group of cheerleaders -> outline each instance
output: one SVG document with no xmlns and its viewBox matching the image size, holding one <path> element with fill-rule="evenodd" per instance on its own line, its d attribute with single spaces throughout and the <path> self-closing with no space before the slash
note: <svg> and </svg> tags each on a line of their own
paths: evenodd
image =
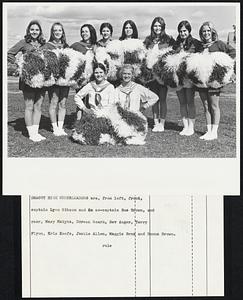
<svg viewBox="0 0 243 300">
<path fill-rule="evenodd" d="M 84 112 L 89 113 L 96 109 L 117 101 L 125 108 L 135 111 L 144 111 L 147 107 L 152 106 L 154 123 L 153 132 L 163 132 L 167 111 L 167 104 L 166 99 L 168 90 L 167 86 L 161 85 L 155 79 L 144 86 L 134 81 L 134 71 L 132 65 L 127 64 L 123 66 L 119 72 L 119 81 L 114 84 L 107 81 L 106 77 L 107 69 L 104 64 L 96 63 L 93 69 L 93 80 L 76 90 L 75 101 L 77 105 L 77 119 L 81 119 Z M 101 24 L 100 29 L 101 38 L 98 42 L 95 28 L 90 24 L 84 24 L 80 30 L 81 40 L 68 46 L 63 25 L 59 22 L 52 24 L 49 41 L 45 42 L 39 21 L 34 20 L 29 23 L 24 38 L 11 48 L 8 52 L 8 62 L 16 63 L 16 56 L 19 52 L 36 51 L 42 49 L 71 48 L 84 54 L 88 51 L 95 51 L 99 47 L 106 47 L 112 39 L 113 29 L 112 25 L 108 23 Z M 181 21 L 178 26 L 178 36 L 175 41 L 172 36 L 166 34 L 164 18 L 157 17 L 152 21 L 150 35 L 144 40 L 144 44 L 147 49 L 151 49 L 156 45 L 161 49 L 171 46 L 177 53 L 183 50 L 192 53 L 201 52 L 206 49 L 210 52 L 222 51 L 235 58 L 235 49 L 219 40 L 215 29 L 211 22 L 204 22 L 199 30 L 200 41 L 191 36 L 191 24 L 187 21 Z M 25 102 L 25 122 L 31 141 L 38 142 L 46 138 L 38 133 L 41 114 L 41 107 L 47 89 L 50 101 L 49 112 L 54 136 L 67 135 L 63 127 L 66 111 L 66 103 L 69 92 L 69 87 L 55 85 L 48 88 L 32 88 L 20 79 L 19 87 L 22 91 Z M 219 101 L 220 89 L 191 87 L 193 88 L 183 88 L 176 92 L 179 100 L 181 117 L 183 122 L 183 129 L 179 134 L 189 136 L 193 134 L 196 114 L 194 99 L 195 91 L 199 92 L 204 108 L 206 120 L 207 130 L 200 138 L 204 140 L 212 140 L 217 139 L 217 134 L 220 117 Z M 135 23 L 128 19 L 123 25 L 120 40 L 131 39 L 138 39 L 138 31 Z M 88 96 L 89 100 L 88 106 L 86 100 Z"/>
</svg>

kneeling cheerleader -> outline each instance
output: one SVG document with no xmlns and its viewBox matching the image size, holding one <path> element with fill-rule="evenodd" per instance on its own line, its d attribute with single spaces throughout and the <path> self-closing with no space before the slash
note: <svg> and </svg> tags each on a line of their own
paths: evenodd
<svg viewBox="0 0 243 300">
<path fill-rule="evenodd" d="M 98 145 L 106 143 L 110 144 L 135 145 L 141 145 L 145 144 L 145 139 L 147 132 L 147 121 L 145 117 L 140 111 L 145 109 L 149 106 L 154 104 L 158 99 L 157 95 L 140 85 L 133 82 L 132 80 L 134 73 L 133 67 L 130 65 L 124 65 L 120 71 L 122 81 L 121 85 L 116 88 L 115 92 L 111 89 L 111 93 L 104 95 L 97 96 L 97 91 L 90 92 L 89 108 L 85 107 L 82 98 L 88 93 L 84 93 L 85 86 L 75 97 L 76 104 L 84 111 L 84 113 L 81 120 L 76 122 L 72 135 L 74 141 L 84 145 Z M 97 79 L 97 69 L 95 66 L 94 71 L 94 75 Z M 142 102 L 142 107 L 140 106 L 140 102 Z"/>
</svg>

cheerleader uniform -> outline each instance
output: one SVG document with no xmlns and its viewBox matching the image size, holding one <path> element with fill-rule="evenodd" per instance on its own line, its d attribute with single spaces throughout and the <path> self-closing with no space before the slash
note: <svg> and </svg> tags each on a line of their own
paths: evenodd
<svg viewBox="0 0 243 300">
<path fill-rule="evenodd" d="M 134 82 L 132 82 L 132 84 L 128 87 L 120 85 L 115 90 L 115 101 L 121 105 L 124 109 L 128 109 L 132 111 L 137 112 L 141 110 L 142 109 L 140 108 L 145 109 L 151 106 L 157 102 L 159 97 L 155 93 L 141 85 Z"/>
<path fill-rule="evenodd" d="M 145 44 L 146 49 L 151 49 L 156 45 L 158 45 L 159 50 L 167 48 L 173 46 L 175 42 L 174 38 L 164 33 L 162 37 L 159 39 L 154 38 L 153 40 L 151 36 L 146 37 L 144 41 L 144 46 Z M 158 95 L 159 95 L 161 89 L 163 89 L 165 94 L 167 94 L 167 86 L 159 84 L 157 80 L 151 80 L 147 85 L 148 88 L 152 91 Z M 163 123 L 157 123 L 159 119 L 155 119 L 155 125 L 153 129 L 153 131 L 164 131 L 164 127 L 165 117 L 161 118 L 159 115 L 158 118 L 162 121 L 163 119 Z"/>
<path fill-rule="evenodd" d="M 27 53 L 28 52 L 33 52 L 38 51 L 41 49 L 42 45 L 38 42 L 33 42 L 27 43 L 24 38 L 8 50 L 7 55 L 8 62 L 12 63 L 16 63 L 16 55 L 21 52 L 23 54 Z M 21 77 L 19 79 L 19 89 L 23 91 L 27 91 L 31 92 L 40 91 L 41 93 L 42 89 L 44 93 L 44 90 L 41 88 L 33 88 L 28 85 L 23 81 Z"/>
<path fill-rule="evenodd" d="M 223 52 L 227 54 L 232 58 L 234 59 L 236 55 L 236 49 L 231 46 L 227 44 L 220 40 L 215 41 L 210 43 L 201 44 L 203 45 L 203 51 L 214 52 Z M 206 91 L 206 89 L 209 93 L 214 94 L 219 96 L 222 88 L 215 88 L 209 87 L 211 88 L 197 88 L 198 91 Z"/>
<path fill-rule="evenodd" d="M 106 47 L 110 41 L 112 41 L 111 37 L 110 39 L 109 39 L 105 42 L 104 43 L 103 39 L 101 39 L 98 41 L 97 42 L 97 46 L 100 47 Z"/>
<path fill-rule="evenodd" d="M 72 49 L 82 53 L 82 54 L 86 54 L 86 52 L 90 50 L 90 51 L 94 51 L 94 47 L 96 46 L 82 41 L 79 41 L 74 43 L 69 47 Z"/>
<path fill-rule="evenodd" d="M 80 90 L 75 96 L 74 98 L 75 102 L 79 109 L 84 110 L 82 109 L 89 108 L 95 110 L 99 109 L 115 102 L 114 97 L 114 88 L 112 84 L 107 81 L 106 81 L 101 85 L 97 85 L 95 81 L 91 81 L 86 85 L 82 88 Z M 84 103 L 84 99 L 86 99 L 86 103 Z"/>
<path fill-rule="evenodd" d="M 50 41 L 48 41 L 44 46 L 43 44 L 42 49 L 45 50 L 49 50 L 51 51 L 57 49 L 64 49 L 69 47 L 68 44 L 57 43 Z M 54 85 L 52 86 L 47 89 L 48 91 L 49 92 L 55 90 L 53 89 L 58 87 L 57 85 Z M 59 88 L 63 89 L 63 90 L 67 89 L 67 94 L 69 91 L 69 87 L 63 86 L 64 87 L 59 86 Z"/>
</svg>

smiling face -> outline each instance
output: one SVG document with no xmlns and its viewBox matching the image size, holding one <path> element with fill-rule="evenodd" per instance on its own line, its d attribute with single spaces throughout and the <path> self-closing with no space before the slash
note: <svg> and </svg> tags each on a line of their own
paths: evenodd
<svg viewBox="0 0 243 300">
<path fill-rule="evenodd" d="M 55 25 L 53 28 L 53 35 L 55 39 L 55 40 L 59 41 L 62 37 L 63 33 L 62 26 L 58 25 Z"/>
<path fill-rule="evenodd" d="M 81 32 L 81 36 L 83 40 L 83 41 L 88 42 L 89 42 L 91 36 L 89 28 L 85 26 L 85 27 L 82 28 Z"/>
<path fill-rule="evenodd" d="M 104 40 L 106 40 L 110 39 L 111 35 L 111 31 L 110 30 L 108 27 L 105 27 L 103 28 L 101 33 Z"/>
<path fill-rule="evenodd" d="M 131 25 L 129 23 L 125 26 L 124 30 L 126 37 L 127 38 L 131 38 L 133 34 L 133 30 Z"/>
<path fill-rule="evenodd" d="M 188 37 L 190 33 L 189 34 L 188 28 L 187 30 L 185 26 L 182 26 L 179 31 L 180 38 L 183 40 L 184 40 Z"/>
<path fill-rule="evenodd" d="M 32 24 L 29 30 L 29 34 L 30 33 L 32 39 L 35 40 L 39 37 L 40 33 L 40 29 L 38 25 L 37 24 L 33 24 L 33 26 Z"/>
<path fill-rule="evenodd" d="M 211 42 L 212 40 L 212 33 L 211 29 L 208 25 L 204 25 L 206 26 L 203 26 L 202 31 L 202 37 L 204 38 L 205 42 Z"/>
<path fill-rule="evenodd" d="M 162 30 L 162 26 L 159 22 L 155 22 L 153 26 L 153 30 L 154 32 L 157 36 L 161 34 Z"/>
<path fill-rule="evenodd" d="M 127 68 L 123 69 L 122 73 L 122 77 L 121 75 L 123 83 L 127 83 L 126 84 L 130 82 L 131 80 L 132 82 L 133 74 L 133 73 L 131 69 L 130 68 Z"/>
<path fill-rule="evenodd" d="M 94 71 L 94 76 L 96 83 L 102 83 L 105 79 L 105 74 L 104 70 L 98 67 L 98 69 L 97 67 Z"/>
</svg>

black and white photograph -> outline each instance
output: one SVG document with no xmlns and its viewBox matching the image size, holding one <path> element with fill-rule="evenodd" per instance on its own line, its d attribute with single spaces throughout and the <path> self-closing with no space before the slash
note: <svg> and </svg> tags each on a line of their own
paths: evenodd
<svg viewBox="0 0 243 300">
<path fill-rule="evenodd" d="M 239 102 L 237 64 L 240 30 L 237 18 L 239 8 L 238 4 L 210 3 L 78 3 L 5 3 L 5 14 L 4 31 L 6 43 L 5 81 L 6 89 L 6 139 L 7 157 L 22 158 L 76 158 L 235 158 L 237 154 L 237 144 L 239 140 L 237 135 Z"/>
</svg>

